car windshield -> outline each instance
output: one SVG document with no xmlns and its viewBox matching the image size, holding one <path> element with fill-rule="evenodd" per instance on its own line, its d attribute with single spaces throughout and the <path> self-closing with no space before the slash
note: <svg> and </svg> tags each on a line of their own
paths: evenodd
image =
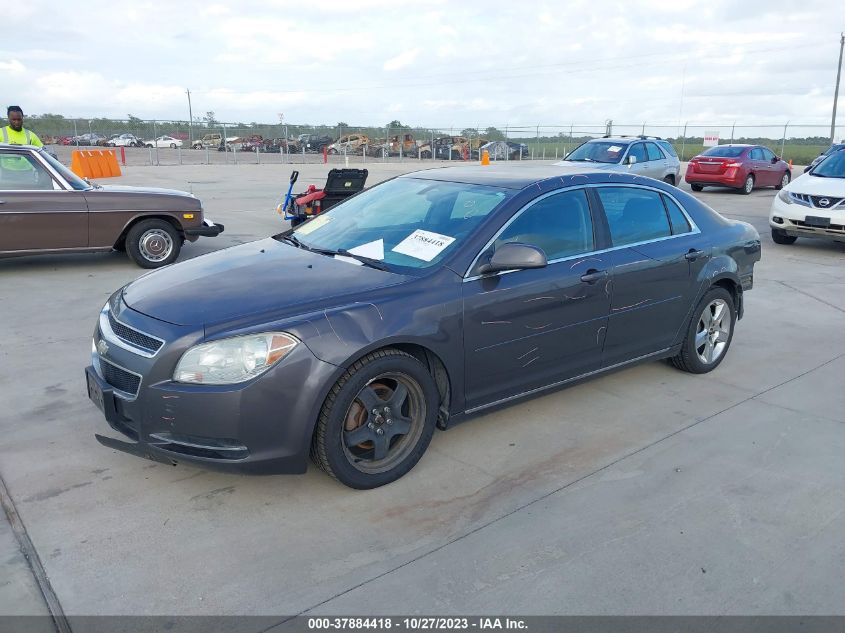
<svg viewBox="0 0 845 633">
<path fill-rule="evenodd" d="M 627 147 L 627 143 L 614 141 L 590 141 L 578 147 L 566 157 L 566 160 L 573 161 L 581 161 L 607 163 L 619 163 Z"/>
<path fill-rule="evenodd" d="M 409 272 L 434 266 L 461 244 L 490 213 L 513 195 L 513 191 L 496 187 L 400 177 L 364 191 L 304 224 L 291 233 L 280 234 L 277 239 L 287 239 L 291 236 L 306 248 L 333 253 L 341 252 L 383 262 L 387 268 L 401 272 Z"/>
<path fill-rule="evenodd" d="M 738 147 L 724 146 L 722 147 L 716 146 L 705 151 L 700 155 L 706 156 L 733 158 L 740 156 L 746 148 L 744 147 Z"/>
<path fill-rule="evenodd" d="M 815 166 L 810 172 L 814 176 L 832 178 L 845 178 L 845 150 L 839 150 L 829 155 Z"/>
<path fill-rule="evenodd" d="M 42 150 L 41 155 L 55 170 L 61 174 L 74 190 L 88 190 L 93 188 L 93 186 L 78 176 L 55 158 L 49 153 Z"/>
</svg>

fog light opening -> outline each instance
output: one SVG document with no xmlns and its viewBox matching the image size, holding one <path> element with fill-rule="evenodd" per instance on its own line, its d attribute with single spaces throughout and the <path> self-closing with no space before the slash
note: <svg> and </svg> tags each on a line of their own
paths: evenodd
<svg viewBox="0 0 845 633">
<path fill-rule="evenodd" d="M 773 216 L 772 221 L 777 224 L 783 224 L 784 222 L 783 218 L 778 216 Z"/>
</svg>

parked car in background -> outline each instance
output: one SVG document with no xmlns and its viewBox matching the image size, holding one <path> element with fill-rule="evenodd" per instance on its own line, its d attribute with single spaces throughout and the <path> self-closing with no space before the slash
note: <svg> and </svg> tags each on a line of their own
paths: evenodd
<svg viewBox="0 0 845 633">
<path fill-rule="evenodd" d="M 194 241 L 203 236 L 214 237 L 224 229 L 204 217 L 201 202 L 191 194 L 164 189 L 122 186 L 101 186 L 81 179 L 42 148 L 0 144 L 0 246 L 0 257 L 56 252 L 125 251 L 133 261 L 143 268 L 157 268 L 175 261 L 185 241 Z"/>
<path fill-rule="evenodd" d="M 71 138 L 71 144 L 78 146 L 95 146 L 108 138 L 103 135 L 98 133 L 85 133 Z"/>
<path fill-rule="evenodd" d="M 182 147 L 183 141 L 177 138 L 168 135 L 164 135 L 156 138 L 156 139 L 144 141 L 144 146 L 150 148 L 156 147 L 159 148 L 170 148 L 174 149 Z"/>
<path fill-rule="evenodd" d="M 307 133 L 305 134 L 300 134 L 295 140 L 291 141 L 289 148 L 290 152 L 302 152 L 303 150 L 308 153 L 322 152 L 324 147 L 328 147 L 335 141 L 331 136 Z"/>
<path fill-rule="evenodd" d="M 808 172 L 811 169 L 829 155 L 834 152 L 845 148 L 845 141 L 837 144 L 832 145 L 829 149 L 822 153 L 812 161 L 809 165 L 804 168 L 804 173 Z"/>
<path fill-rule="evenodd" d="M 107 447 L 165 462 L 251 473 L 304 473 L 309 454 L 321 469 L 347 486 L 364 490 L 392 482 L 411 470 L 426 450 L 437 425 L 444 429 L 461 418 L 645 360 L 668 358 L 681 370 L 699 375 L 716 369 L 727 355 L 760 254 L 760 236 L 751 224 L 724 218 L 692 196 L 665 183 L 621 174 L 595 172 L 589 164 L 568 168 L 498 165 L 489 168 L 463 167 L 433 169 L 402 175 L 359 193 L 304 224 L 270 238 L 219 251 L 145 275 L 113 293 L 98 315 L 87 374 L 88 394 L 113 429 L 128 439 L 96 436 Z"/>
<path fill-rule="evenodd" d="M 370 141 L 367 135 L 359 134 L 349 134 L 341 137 L 336 141 L 328 146 L 327 150 L 329 154 L 337 154 L 341 153 L 350 154 L 362 154 L 364 146 L 370 145 Z"/>
<path fill-rule="evenodd" d="M 518 160 L 530 157 L 529 147 L 526 144 L 499 140 L 501 141 L 492 141 L 485 144 L 479 148 L 480 152 L 488 150 L 490 160 Z"/>
<path fill-rule="evenodd" d="M 791 172 L 788 164 L 773 153 L 769 148 L 759 145 L 737 144 L 726 144 L 709 148 L 689 161 L 685 175 L 685 181 L 690 184 L 693 191 L 702 191 L 704 186 L 716 186 L 735 188 L 738 192 L 748 195 L 755 188 L 771 186 L 780 189 L 788 185 L 791 179 Z"/>
<path fill-rule="evenodd" d="M 194 140 L 191 146 L 194 149 L 202 149 L 207 148 L 216 150 L 223 142 L 223 138 L 221 134 L 217 133 L 205 134 L 201 139 Z"/>
<path fill-rule="evenodd" d="M 798 237 L 826 238 L 845 243 L 845 147 L 842 149 L 829 153 L 807 173 L 785 186 L 773 200 L 769 218 L 773 242 L 785 245 L 794 243 Z"/>
<path fill-rule="evenodd" d="M 590 168 L 599 170 L 629 173 L 633 175 L 646 176 L 675 185 L 680 182 L 680 161 L 671 143 L 658 137 L 649 137 L 645 136 L 629 137 L 625 136 L 592 139 L 582 144 L 567 155 L 564 160 L 554 163 L 561 166 L 568 166 L 589 164 Z"/>
<path fill-rule="evenodd" d="M 104 145 L 111 147 L 143 147 L 144 142 L 133 134 L 127 133 L 114 136 L 107 141 Z"/>
</svg>

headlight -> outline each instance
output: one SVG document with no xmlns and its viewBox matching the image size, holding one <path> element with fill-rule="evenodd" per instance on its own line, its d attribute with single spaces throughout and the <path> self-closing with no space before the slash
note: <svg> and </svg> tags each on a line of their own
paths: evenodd
<svg viewBox="0 0 845 633">
<path fill-rule="evenodd" d="M 790 195 L 788 191 L 782 190 L 778 193 L 777 198 L 786 204 L 793 204 L 793 200 Z"/>
<path fill-rule="evenodd" d="M 176 382 L 219 385 L 240 383 L 260 375 L 284 358 L 300 342 L 294 337 L 285 333 L 272 332 L 261 334 L 235 337 L 202 344 L 193 347 L 184 354 L 177 365 L 173 378 Z"/>
</svg>

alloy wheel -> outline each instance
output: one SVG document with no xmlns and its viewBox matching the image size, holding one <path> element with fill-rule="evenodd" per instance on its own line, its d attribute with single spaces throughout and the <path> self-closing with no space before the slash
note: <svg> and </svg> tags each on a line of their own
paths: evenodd
<svg viewBox="0 0 845 633">
<path fill-rule="evenodd" d="M 730 339 L 732 319 L 730 310 L 723 299 L 714 299 L 705 308 L 699 318 L 695 338 L 695 350 L 700 361 L 706 365 L 713 364 L 722 356 Z"/>
</svg>

